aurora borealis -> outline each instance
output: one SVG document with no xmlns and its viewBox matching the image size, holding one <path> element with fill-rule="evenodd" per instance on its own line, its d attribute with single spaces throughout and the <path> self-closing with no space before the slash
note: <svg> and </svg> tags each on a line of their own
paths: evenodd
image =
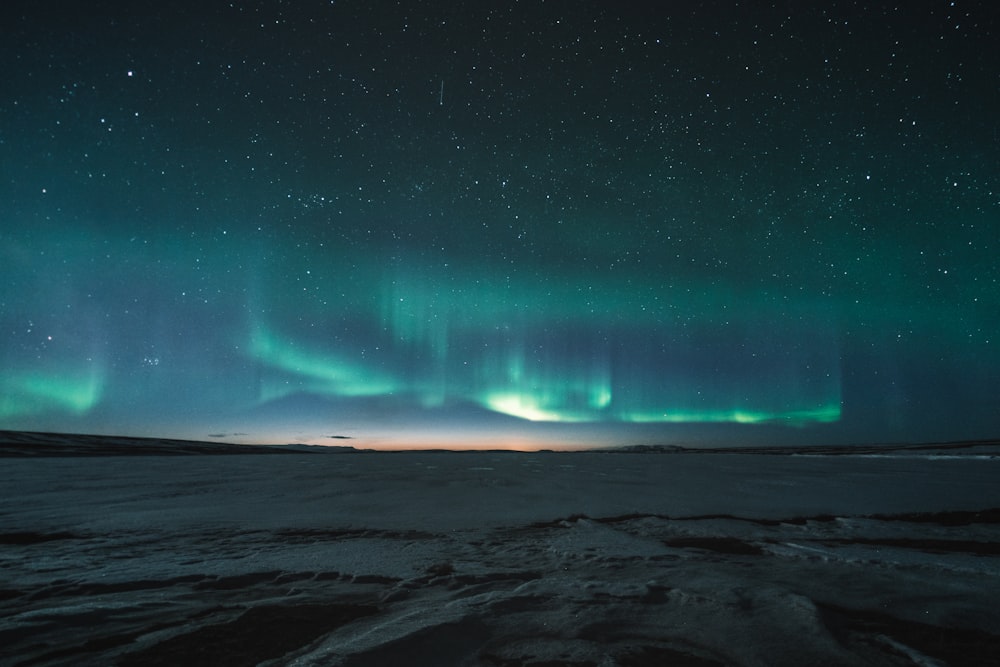
<svg viewBox="0 0 1000 667">
<path fill-rule="evenodd" d="M 795 3 L 413 2 L 182 3 L 152 10 L 135 3 L 4 3 L 0 47 L 0 428 L 277 442 L 355 442 L 363 446 L 548 446 L 738 442 L 870 442 L 986 438 L 1000 435 L 1000 143 L 1000 64 L 992 53 L 1000 24 L 989 2 L 851 3 Z"/>
</svg>

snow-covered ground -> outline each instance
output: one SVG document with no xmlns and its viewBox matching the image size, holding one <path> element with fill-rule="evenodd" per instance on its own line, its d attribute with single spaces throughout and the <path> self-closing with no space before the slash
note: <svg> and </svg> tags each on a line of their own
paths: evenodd
<svg viewBox="0 0 1000 667">
<path fill-rule="evenodd" d="M 970 450 L 969 455 L 876 457 L 745 454 L 430 452 L 3 459 L 0 463 L 0 665 L 498 665 L 1000 665 L 1000 459 Z"/>
</svg>

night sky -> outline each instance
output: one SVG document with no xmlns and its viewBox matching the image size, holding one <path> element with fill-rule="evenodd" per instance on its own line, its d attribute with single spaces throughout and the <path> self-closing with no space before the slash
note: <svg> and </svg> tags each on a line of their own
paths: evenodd
<svg viewBox="0 0 1000 667">
<path fill-rule="evenodd" d="M 57 3 L 6 1 L 0 14 L 0 428 L 270 442 L 306 442 L 368 446 L 578 446 L 628 444 L 775 444 L 921 441 L 1000 437 L 1000 27 L 995 2 L 862 2 L 331 1 Z"/>
</svg>

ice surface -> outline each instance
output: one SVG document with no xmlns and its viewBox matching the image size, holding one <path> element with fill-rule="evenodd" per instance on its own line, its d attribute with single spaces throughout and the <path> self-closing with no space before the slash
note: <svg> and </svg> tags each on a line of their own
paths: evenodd
<svg viewBox="0 0 1000 667">
<path fill-rule="evenodd" d="M 1000 460 L 989 456 L 899 457 L 778 456 L 758 454 L 403 452 L 387 453 L 3 459 L 0 474 L 0 660 L 3 665 L 495 665 L 804 665 L 996 664 L 1000 635 Z"/>
</svg>

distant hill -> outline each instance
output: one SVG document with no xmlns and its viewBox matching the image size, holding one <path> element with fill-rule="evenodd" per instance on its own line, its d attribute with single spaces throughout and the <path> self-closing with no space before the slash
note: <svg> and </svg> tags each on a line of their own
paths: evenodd
<svg viewBox="0 0 1000 667">
<path fill-rule="evenodd" d="M 119 436 L 51 433 L 0 430 L 0 458 L 23 457 L 72 457 L 153 455 L 160 456 L 194 455 L 273 454 L 322 453 L 326 448 L 289 448 L 278 446 L 246 445 L 180 440 Z M 339 447 L 335 450 L 352 449 Z"/>
</svg>

